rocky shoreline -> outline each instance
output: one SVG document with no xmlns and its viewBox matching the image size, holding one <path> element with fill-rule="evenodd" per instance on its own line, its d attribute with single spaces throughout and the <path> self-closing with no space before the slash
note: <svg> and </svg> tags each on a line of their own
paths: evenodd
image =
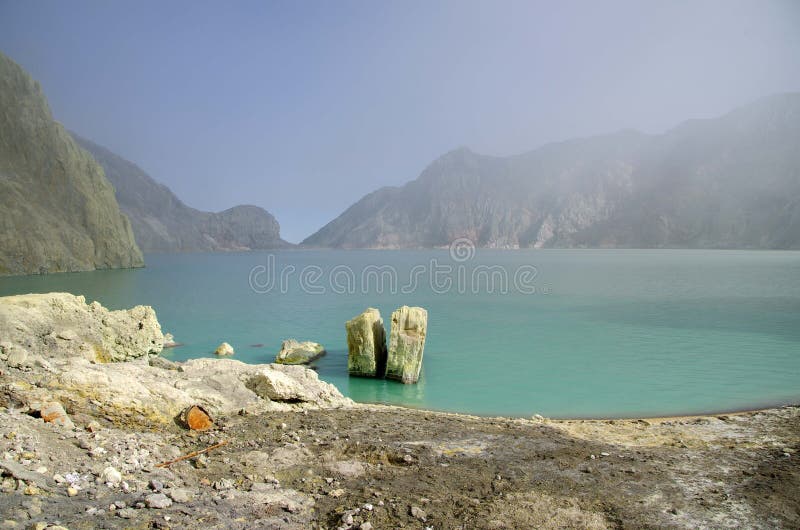
<svg viewBox="0 0 800 530">
<path fill-rule="evenodd" d="M 68 294 L 0 297 L 0 528 L 373 528 L 578 528 L 705 527 L 792 528 L 800 526 L 800 407 L 791 407 L 713 416 L 643 420 L 565 420 L 492 418 L 354 403 L 303 366 L 249 365 L 230 359 L 200 359 L 176 364 L 157 356 L 165 339 L 150 308 L 111 312 Z M 214 421 L 208 431 L 187 430 L 179 420 L 181 412 L 193 404 L 203 407 Z M 55 420 L 46 405 L 58 403 L 69 422 Z"/>
</svg>

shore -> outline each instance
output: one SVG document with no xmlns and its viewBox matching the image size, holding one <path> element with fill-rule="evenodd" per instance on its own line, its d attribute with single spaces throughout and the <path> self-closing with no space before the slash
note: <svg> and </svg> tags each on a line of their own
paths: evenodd
<svg viewBox="0 0 800 530">
<path fill-rule="evenodd" d="M 647 419 L 563 420 L 484 417 L 351 402 L 307 368 L 246 364 L 228 359 L 205 359 L 176 364 L 156 355 L 164 341 L 153 312 L 144 307 L 112 313 L 70 295 L 31 295 L 0 300 L 0 528 L 70 528 L 371 529 L 396 528 L 436 529 L 603 528 L 797 528 L 800 524 L 800 408 L 794 406 L 718 415 Z M 203 407 L 214 421 L 209 431 L 190 430 L 179 420 L 181 413 L 191 403 Z"/>
</svg>

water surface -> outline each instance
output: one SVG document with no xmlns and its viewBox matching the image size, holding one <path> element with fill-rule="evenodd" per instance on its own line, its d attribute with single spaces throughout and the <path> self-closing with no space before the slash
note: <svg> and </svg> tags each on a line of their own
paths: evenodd
<svg viewBox="0 0 800 530">
<path fill-rule="evenodd" d="M 68 291 L 117 309 L 145 303 L 154 306 L 163 328 L 185 345 L 165 353 L 176 361 L 209 355 L 222 340 L 236 347 L 235 358 L 248 362 L 271 362 L 285 337 L 322 342 L 330 353 L 316 364 L 321 376 L 358 401 L 382 402 L 479 414 L 526 415 L 537 413 L 552 417 L 624 417 L 724 411 L 800 401 L 800 252 L 664 250 L 484 250 L 454 259 L 448 251 L 290 251 L 251 253 L 148 255 L 146 269 L 0 278 L 0 294 Z M 430 314 L 422 380 L 416 386 L 347 376 L 344 322 L 370 306 L 379 308 L 388 326 L 390 311 L 403 304 L 424 306 Z M 514 285 L 514 274 L 521 270 L 535 273 Z M 276 271 L 274 288 L 266 292 L 271 271 Z M 449 268 L 431 282 L 430 271 Z M 501 269 L 509 283 L 503 290 Z"/>
</svg>

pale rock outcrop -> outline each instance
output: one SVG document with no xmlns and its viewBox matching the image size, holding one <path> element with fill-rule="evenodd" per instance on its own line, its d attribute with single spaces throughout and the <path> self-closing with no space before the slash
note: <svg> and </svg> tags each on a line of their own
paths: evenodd
<svg viewBox="0 0 800 530">
<path fill-rule="evenodd" d="M 348 350 L 348 371 L 351 375 L 377 377 L 383 377 L 385 372 L 387 355 L 385 331 L 382 318 L 378 309 L 369 308 L 360 315 L 345 323 L 347 336 Z"/>
<path fill-rule="evenodd" d="M 253 413 L 270 410 L 287 410 L 293 407 L 338 407 L 350 405 L 352 401 L 341 394 L 335 386 L 320 380 L 314 371 L 301 366 L 277 365 L 250 365 L 231 359 L 204 359 L 178 363 L 183 371 L 167 370 L 151 366 L 143 360 L 99 365 L 81 361 L 69 363 L 58 374 L 48 390 L 54 394 L 69 396 L 78 393 L 103 404 L 108 415 L 124 418 L 129 415 L 141 416 L 158 423 L 169 423 L 191 405 L 200 405 L 213 416 L 223 416 L 245 410 Z"/>
<path fill-rule="evenodd" d="M 406 384 L 417 383 L 421 369 L 427 329 L 427 311 L 420 307 L 403 306 L 392 313 L 386 378 L 399 380 Z"/>
<path fill-rule="evenodd" d="M 283 341 L 280 352 L 277 354 L 275 362 L 281 364 L 293 365 L 302 364 L 307 364 L 325 355 L 326 351 L 324 347 L 318 343 L 309 341 L 299 342 L 293 338 Z"/>
<path fill-rule="evenodd" d="M 164 342 L 160 325 L 151 306 L 137 306 L 128 310 L 110 311 L 97 302 L 86 304 L 85 298 L 67 293 L 49 293 L 0 297 L 0 337 L 4 340 L 1 349 L 9 366 L 18 367 L 27 364 L 35 364 L 36 360 L 79 357 L 92 362 L 118 362 L 160 352 Z"/>
<path fill-rule="evenodd" d="M 320 380 L 314 371 L 301 366 L 277 365 L 250 365 L 231 359 L 196 359 L 181 363 L 174 363 L 148 355 L 160 351 L 163 341 L 159 323 L 152 308 L 142 306 L 125 311 L 108 311 L 96 303 L 86 305 L 84 298 L 62 293 L 0 297 L 0 372 L 5 376 L 0 383 L 0 398 L 16 408 L 39 411 L 43 403 L 59 402 L 74 415 L 99 408 L 104 416 L 119 424 L 170 424 L 188 407 L 198 405 L 214 417 L 245 411 L 254 412 L 300 408 L 327 408 L 351 406 L 353 402 L 343 396 L 334 386 Z M 16 367 L 7 361 L 24 349 L 30 359 Z"/>
</svg>

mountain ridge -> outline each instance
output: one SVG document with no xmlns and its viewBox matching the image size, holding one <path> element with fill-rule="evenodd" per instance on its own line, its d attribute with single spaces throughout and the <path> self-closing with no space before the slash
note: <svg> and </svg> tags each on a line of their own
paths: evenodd
<svg viewBox="0 0 800 530">
<path fill-rule="evenodd" d="M 115 187 L 117 199 L 122 210 L 130 219 L 137 242 L 145 252 L 187 252 L 257 250 L 289 247 L 294 246 L 280 238 L 280 226 L 274 216 L 262 208 L 254 205 L 239 205 L 217 212 L 207 212 L 187 206 L 169 187 L 157 181 L 137 165 L 106 148 L 71 131 L 73 138 L 103 166 L 109 179 Z"/>
<path fill-rule="evenodd" d="M 467 237 L 480 247 L 513 248 L 570 247 L 715 248 L 800 248 L 800 157 L 794 145 L 800 145 L 800 93 L 784 93 L 762 98 L 715 118 L 687 120 L 661 134 L 648 134 L 628 129 L 609 134 L 553 142 L 521 154 L 503 157 L 476 154 L 465 147 L 449 151 L 429 164 L 417 178 L 399 187 L 382 188 L 363 197 L 335 219 L 301 242 L 303 246 L 346 248 L 410 248 L 447 246 L 452 240 Z"/>
<path fill-rule="evenodd" d="M 95 160 L 74 142 L 62 125 L 55 120 L 41 87 L 21 66 L 0 51 L 0 211 L 0 275 L 82 271 L 99 269 L 140 267 L 144 265 L 142 254 L 135 242 L 129 221 L 121 212 L 112 186 Z"/>
</svg>

